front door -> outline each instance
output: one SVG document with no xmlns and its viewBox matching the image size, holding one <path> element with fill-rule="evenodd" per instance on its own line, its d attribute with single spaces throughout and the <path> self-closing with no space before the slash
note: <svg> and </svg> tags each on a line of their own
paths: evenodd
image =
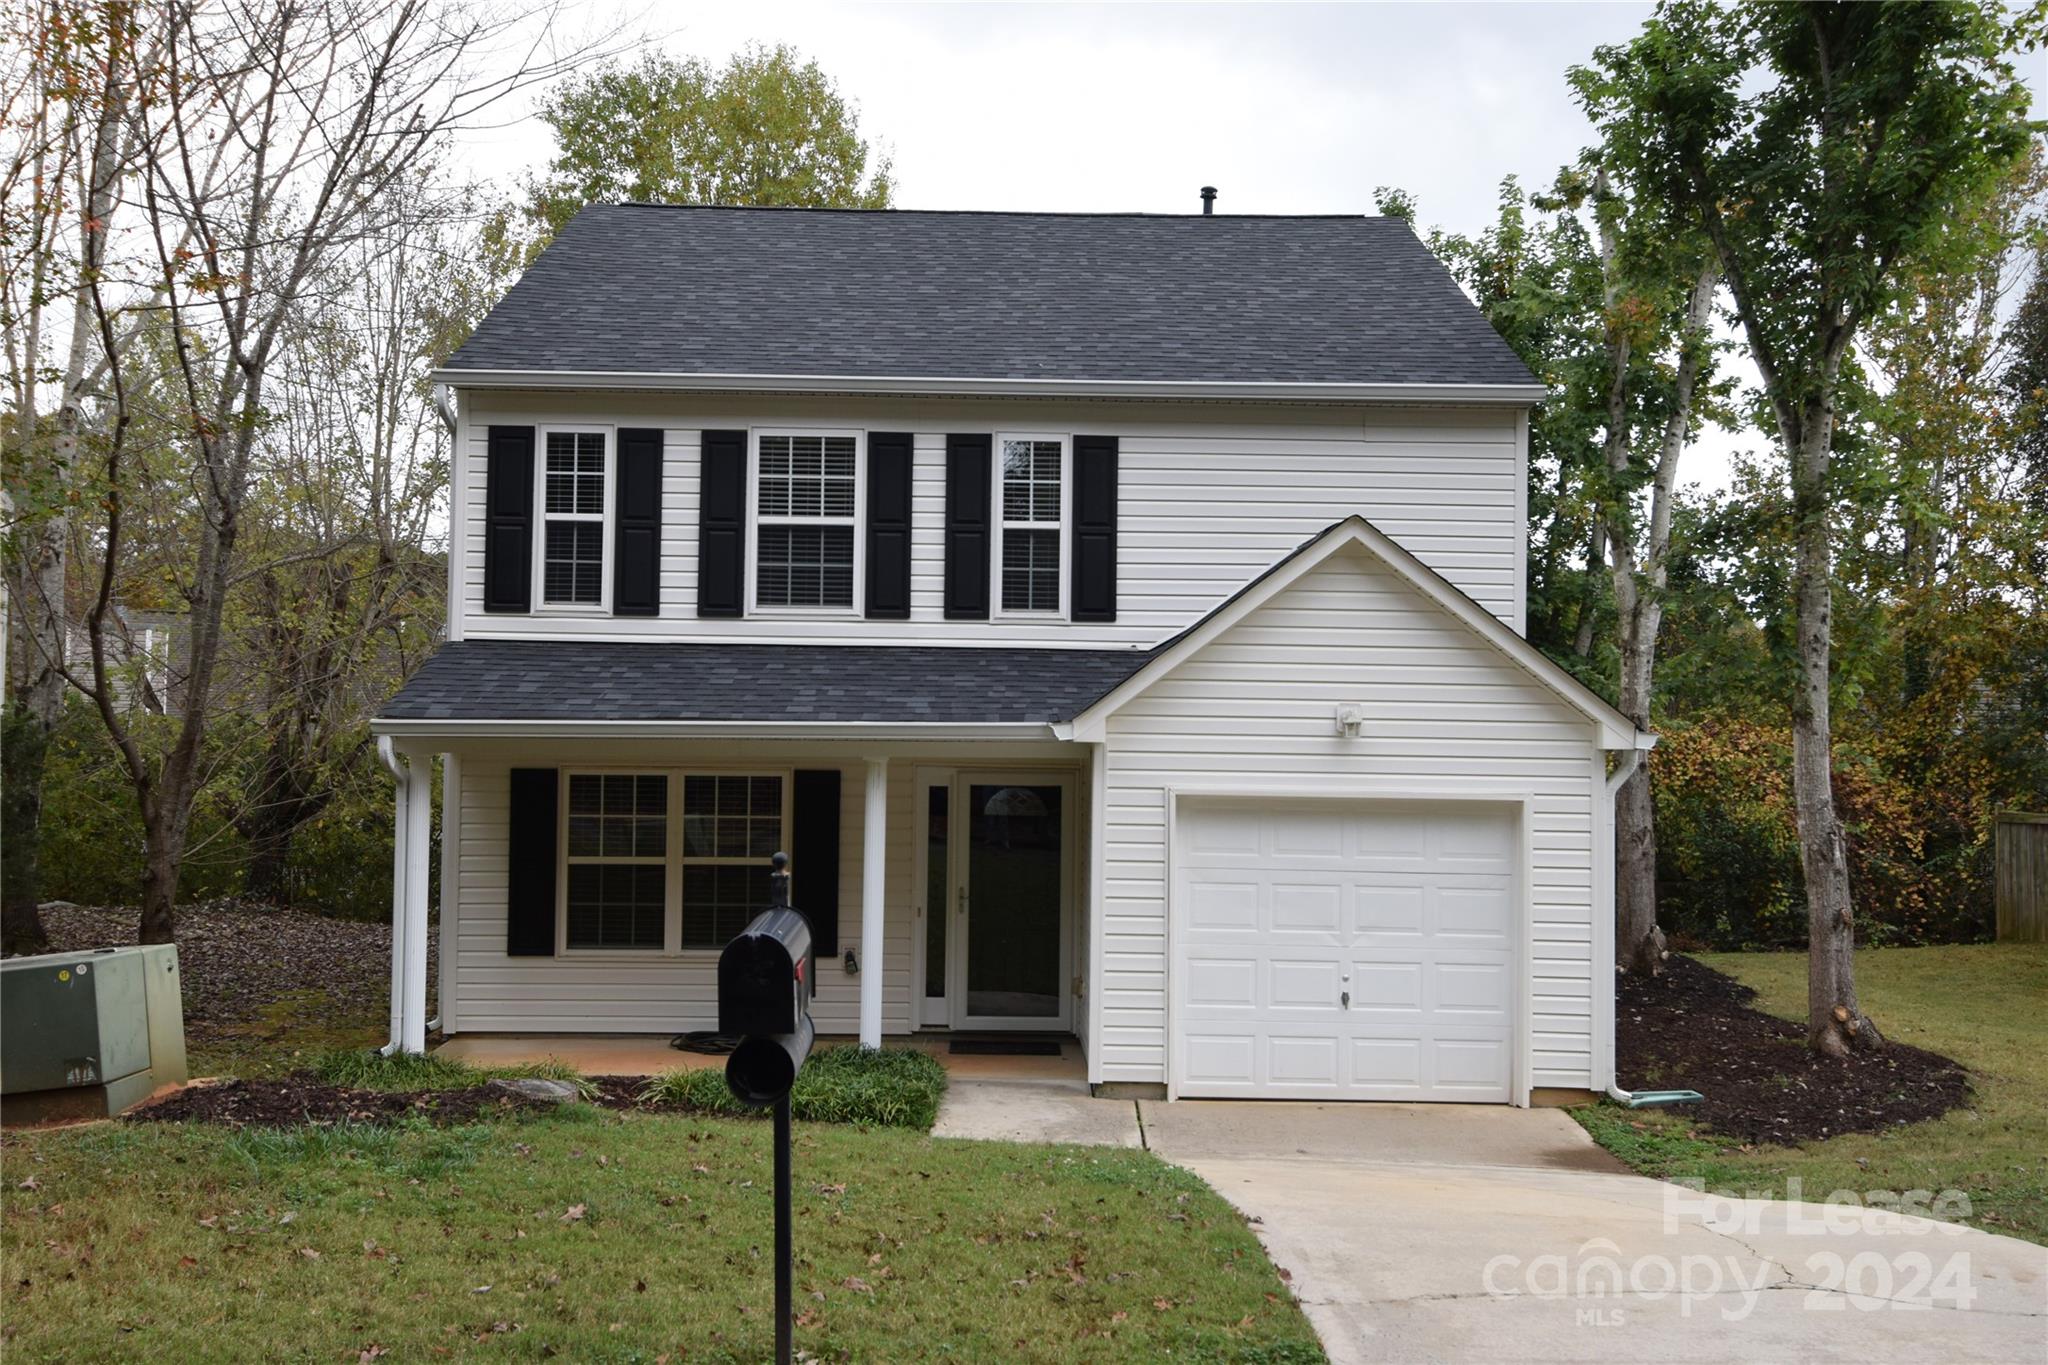
<svg viewBox="0 0 2048 1365">
<path fill-rule="evenodd" d="M 1070 996 L 1073 781 L 1067 774 L 1000 773 L 958 773 L 949 784 L 927 786 L 924 961 L 925 1023 L 946 1022 L 957 1028 L 1065 1031 L 1072 1021 Z"/>
</svg>

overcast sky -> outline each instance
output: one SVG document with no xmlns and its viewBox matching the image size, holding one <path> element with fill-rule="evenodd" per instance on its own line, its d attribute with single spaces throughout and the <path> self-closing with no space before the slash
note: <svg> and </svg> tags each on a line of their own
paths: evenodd
<svg viewBox="0 0 2048 1365">
<path fill-rule="evenodd" d="M 1569 96 L 1564 73 L 1602 44 L 1626 40 L 1650 10 L 1643 4 L 1134 5 L 706 4 L 623 4 L 589 0 L 580 20 L 595 27 L 624 23 L 631 38 L 717 62 L 750 41 L 791 44 L 820 64 L 859 107 L 863 132 L 892 158 L 901 208 L 1198 211 L 1200 185 L 1219 186 L 1218 212 L 1372 212 L 1376 186 L 1399 186 L 1417 197 L 1421 223 L 1475 233 L 1490 221 L 1500 178 L 1511 173 L 1539 186 L 1590 141 L 1590 127 Z M 547 130 L 529 118 L 471 142 L 476 173 L 509 179 L 547 155 Z M 1685 480 L 1721 483 L 1733 437 L 1709 440 Z M 2040 118 L 2048 69 L 2039 53 L 2028 64 Z"/>
</svg>

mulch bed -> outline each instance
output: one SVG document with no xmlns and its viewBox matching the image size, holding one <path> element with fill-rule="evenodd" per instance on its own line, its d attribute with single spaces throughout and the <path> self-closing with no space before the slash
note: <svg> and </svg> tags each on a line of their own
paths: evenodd
<svg viewBox="0 0 2048 1365">
<path fill-rule="evenodd" d="M 1705 1095 L 1704 1103 L 1671 1111 L 1695 1116 L 1703 1127 L 1750 1142 L 1793 1143 L 1853 1132 L 1873 1132 L 1940 1115 L 1969 1101 L 1969 1075 L 1952 1059 L 1897 1043 L 1838 1062 L 1809 1051 L 1802 1026 L 1753 1009 L 1754 990 L 1688 958 L 1672 955 L 1656 980 L 1625 973 L 1618 977 L 1617 1040 L 1619 1083 L 1629 1089 L 1694 1089 Z"/>
<path fill-rule="evenodd" d="M 177 939 L 188 1039 L 201 1043 L 232 1033 L 293 991 L 319 991 L 325 1009 L 338 1018 L 377 1017 L 389 1007 L 390 925 L 343 920 L 236 898 L 181 905 L 177 911 Z M 40 912 L 54 952 L 135 944 L 138 924 L 136 909 L 51 905 Z M 429 933 L 427 977 L 431 994 L 436 979 L 437 934 Z"/>
<path fill-rule="evenodd" d="M 280 1079 L 228 1081 L 193 1085 L 127 1113 L 126 1120 L 148 1122 L 203 1122 L 235 1127 L 284 1127 L 349 1123 L 385 1125 L 420 1116 L 443 1126 L 552 1109 L 553 1103 L 475 1087 L 442 1091 L 396 1092 L 344 1087 L 323 1083 L 308 1073 L 297 1073 Z"/>
</svg>

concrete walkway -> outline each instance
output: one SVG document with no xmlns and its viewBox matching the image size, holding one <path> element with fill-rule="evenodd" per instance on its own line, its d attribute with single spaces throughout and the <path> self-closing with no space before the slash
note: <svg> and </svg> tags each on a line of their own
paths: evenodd
<svg viewBox="0 0 2048 1365">
<path fill-rule="evenodd" d="M 1137 1104 L 1133 1101 L 1094 1098 L 1084 1081 L 1065 1079 L 1019 1079 L 967 1076 L 953 1073 L 932 1132 L 935 1137 L 1136 1147 L 1142 1146 Z"/>
<path fill-rule="evenodd" d="M 1625 1173 L 1561 1111 L 1453 1106 L 1335 1105 L 1179 1101 L 1141 1104 L 1147 1146 L 1202 1176 L 1246 1215 L 1301 1299 L 1333 1361 L 1786 1361 L 2048 1361 L 2048 1247 L 1870 1209 L 1836 1210 L 1769 1200 L 1706 1200 L 1686 1189 Z"/>
</svg>

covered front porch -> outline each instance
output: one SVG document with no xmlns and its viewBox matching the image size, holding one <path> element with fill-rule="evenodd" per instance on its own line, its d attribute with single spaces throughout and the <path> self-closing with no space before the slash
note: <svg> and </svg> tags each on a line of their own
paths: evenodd
<svg viewBox="0 0 2048 1365">
<path fill-rule="evenodd" d="M 401 775 L 393 1040 L 419 1051 L 435 1023 L 453 1056 L 501 1062 L 554 1056 L 590 1073 L 641 1074 L 719 1061 L 669 1048 L 670 1037 L 716 1028 L 716 961 L 722 945 L 768 902 L 768 857 L 790 853 L 792 905 L 812 917 L 818 961 L 813 1013 L 821 1034 L 877 1047 L 888 1037 L 931 1046 L 951 1068 L 1085 1074 L 1088 872 L 1101 855 L 1092 847 L 1094 748 L 1037 737 L 932 739 L 565 737 L 542 732 L 523 735 L 444 734 L 391 737 L 392 758 Z M 1026 1033 L 1066 1039 L 1058 1057 L 962 1056 L 947 1049 L 948 1035 Z M 439 893 L 439 1019 L 427 1020 L 424 951 L 429 896 Z M 438 889 L 426 869 L 433 810 L 440 811 Z"/>
</svg>

